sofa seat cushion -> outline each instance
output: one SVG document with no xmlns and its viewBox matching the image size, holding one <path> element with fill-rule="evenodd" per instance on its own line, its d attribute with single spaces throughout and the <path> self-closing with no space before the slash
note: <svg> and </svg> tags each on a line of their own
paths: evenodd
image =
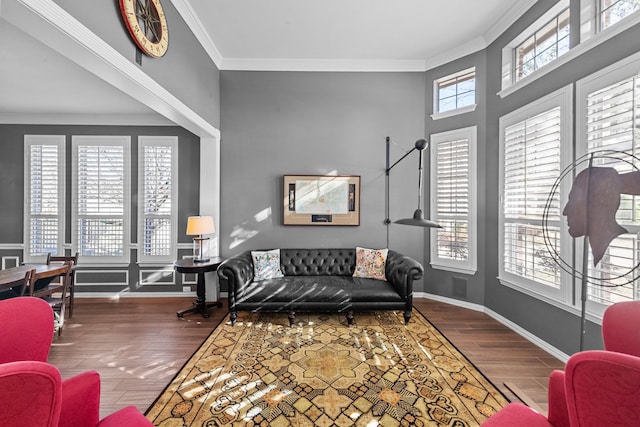
<svg viewBox="0 0 640 427">
<path fill-rule="evenodd" d="M 375 302 L 379 301 L 394 302 L 402 302 L 404 300 L 392 286 L 386 281 L 367 278 L 353 278 L 353 284 L 351 290 L 351 295 L 352 301 L 365 302 Z"/>
<path fill-rule="evenodd" d="M 345 304 L 351 300 L 351 290 L 353 282 L 350 277 L 340 276 L 286 276 L 281 278 L 269 279 L 251 283 L 238 293 L 238 303 L 257 302 L 268 302 L 273 303 L 278 302 L 287 303 L 296 302 Z"/>
</svg>

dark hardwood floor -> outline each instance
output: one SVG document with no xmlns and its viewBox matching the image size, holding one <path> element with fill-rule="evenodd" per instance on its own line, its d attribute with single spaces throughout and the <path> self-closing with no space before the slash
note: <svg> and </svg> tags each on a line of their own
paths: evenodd
<svg viewBox="0 0 640 427">
<path fill-rule="evenodd" d="M 126 298 L 117 300 L 76 298 L 73 318 L 68 320 L 61 336 L 55 338 L 48 361 L 60 369 L 64 378 L 89 370 L 97 370 L 102 377 L 101 418 L 126 405 L 135 405 L 143 412 L 149 407 L 186 361 L 226 314 L 226 299 L 224 309 L 212 309 L 210 318 L 205 319 L 198 314 L 187 315 L 182 319 L 177 318 L 176 311 L 191 304 L 192 298 Z M 563 369 L 563 363 L 483 313 L 425 299 L 414 299 L 414 305 L 511 400 L 518 399 L 503 383 L 508 382 L 513 384 L 544 411 L 547 407 L 547 378 L 552 369 Z"/>
</svg>

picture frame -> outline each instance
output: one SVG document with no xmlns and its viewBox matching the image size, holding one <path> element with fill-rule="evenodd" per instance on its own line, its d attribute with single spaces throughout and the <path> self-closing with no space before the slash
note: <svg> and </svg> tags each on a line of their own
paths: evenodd
<svg viewBox="0 0 640 427">
<path fill-rule="evenodd" d="M 360 226 L 360 176 L 356 175 L 283 175 L 283 225 L 326 226 Z"/>
</svg>

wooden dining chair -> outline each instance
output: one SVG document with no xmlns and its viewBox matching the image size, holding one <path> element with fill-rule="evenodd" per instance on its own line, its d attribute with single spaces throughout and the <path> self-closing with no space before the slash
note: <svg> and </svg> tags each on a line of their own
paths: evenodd
<svg viewBox="0 0 640 427">
<path fill-rule="evenodd" d="M 7 290 L 0 292 L 0 300 L 3 300 L 20 296 L 24 296 L 28 289 L 30 284 L 32 275 L 36 273 L 33 269 L 26 272 L 24 279 L 21 283 Z"/>
<path fill-rule="evenodd" d="M 31 277 L 29 288 L 30 290 L 29 295 L 43 299 L 49 304 L 57 316 L 55 327 L 59 337 L 60 336 L 64 325 L 66 308 L 67 295 L 71 278 L 72 261 L 65 261 L 65 267 L 57 276 L 51 277 L 48 273 L 38 274 L 35 270 Z M 43 281 L 48 282 L 45 287 L 37 286 L 38 281 Z"/>
<path fill-rule="evenodd" d="M 47 259 L 47 265 L 50 265 L 51 262 L 72 262 L 71 266 L 70 279 L 69 287 L 67 293 L 67 305 L 69 318 L 72 318 L 73 314 L 74 305 L 75 285 L 75 280 L 76 268 L 78 261 L 79 254 L 77 253 L 73 256 L 59 256 L 49 255 Z"/>
</svg>

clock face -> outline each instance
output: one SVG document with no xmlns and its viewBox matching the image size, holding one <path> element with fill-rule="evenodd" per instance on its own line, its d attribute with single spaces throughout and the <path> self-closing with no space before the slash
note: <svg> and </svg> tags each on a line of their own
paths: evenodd
<svg viewBox="0 0 640 427">
<path fill-rule="evenodd" d="M 146 54 L 153 57 L 160 57 L 165 54 L 168 48 L 169 39 L 167 22 L 160 0 L 119 0 L 121 12 L 128 30 L 134 41 L 141 50 Z"/>
</svg>

